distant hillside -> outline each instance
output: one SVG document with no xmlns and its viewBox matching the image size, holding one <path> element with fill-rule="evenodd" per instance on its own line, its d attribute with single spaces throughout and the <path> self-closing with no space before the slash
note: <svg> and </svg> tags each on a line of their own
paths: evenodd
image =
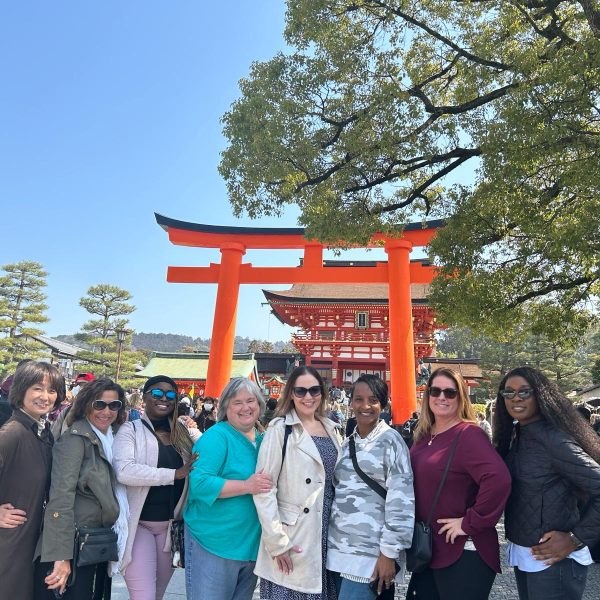
<svg viewBox="0 0 600 600">
<path fill-rule="evenodd" d="M 156 352 L 208 351 L 210 347 L 210 338 L 205 339 L 176 334 L 154 333 L 144 333 L 142 332 L 133 334 L 133 345 L 135 349 Z M 235 336 L 234 345 L 234 352 L 239 353 L 247 352 L 251 343 L 257 341 L 246 337 Z M 81 347 L 85 347 L 85 344 L 77 340 L 74 335 L 58 335 L 55 339 Z M 294 351 L 285 340 L 272 342 L 273 352 Z"/>
</svg>

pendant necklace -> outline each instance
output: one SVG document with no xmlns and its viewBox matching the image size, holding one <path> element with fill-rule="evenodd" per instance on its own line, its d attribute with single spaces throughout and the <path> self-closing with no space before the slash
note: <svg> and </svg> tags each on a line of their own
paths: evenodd
<svg viewBox="0 0 600 600">
<path fill-rule="evenodd" d="M 428 443 L 428 446 L 431 446 L 432 444 L 432 443 L 437 436 L 438 435 L 440 434 L 436 433 L 434 434 L 429 434 L 431 435 L 430 440 Z"/>
</svg>

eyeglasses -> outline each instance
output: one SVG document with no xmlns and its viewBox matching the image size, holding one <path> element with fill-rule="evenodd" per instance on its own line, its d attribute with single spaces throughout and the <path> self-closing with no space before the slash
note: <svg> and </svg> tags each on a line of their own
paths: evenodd
<svg viewBox="0 0 600 600">
<path fill-rule="evenodd" d="M 505 399 L 511 400 L 516 396 L 524 400 L 528 398 L 532 395 L 533 391 L 532 389 L 522 389 L 517 392 L 513 390 L 505 390 L 500 390 L 500 395 Z"/>
<path fill-rule="evenodd" d="M 458 391 L 453 388 L 444 388 L 444 389 L 437 387 L 429 387 L 429 397 L 438 397 L 444 394 L 445 398 L 449 399 L 453 399 L 457 397 Z"/>
<path fill-rule="evenodd" d="M 116 401 L 112 401 L 108 403 L 102 400 L 96 400 L 92 402 L 92 406 L 94 410 L 101 411 L 108 407 L 111 411 L 115 412 L 121 409 L 123 405 L 121 401 L 117 400 Z"/>
<path fill-rule="evenodd" d="M 177 397 L 177 393 L 171 390 L 166 392 L 160 389 L 155 388 L 148 392 L 154 399 L 158 400 L 164 397 L 169 401 L 174 401 Z"/>
<path fill-rule="evenodd" d="M 303 387 L 293 387 L 293 393 L 295 397 L 301 398 L 305 397 L 308 392 L 311 397 L 315 398 L 321 395 L 321 390 L 320 386 L 313 386 L 309 388 Z"/>
</svg>

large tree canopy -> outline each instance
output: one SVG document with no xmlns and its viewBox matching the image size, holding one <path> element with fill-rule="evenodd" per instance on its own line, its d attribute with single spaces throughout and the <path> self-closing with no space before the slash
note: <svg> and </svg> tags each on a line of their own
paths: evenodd
<svg viewBox="0 0 600 600">
<path fill-rule="evenodd" d="M 223 118 L 225 134 L 229 142 L 220 164 L 235 212 L 255 216 L 280 214 L 287 204 L 299 205 L 308 234 L 327 242 L 363 242 L 375 231 L 394 231 L 405 222 L 429 218 L 446 218 L 448 224 L 429 249 L 442 271 L 433 291 L 443 319 L 460 324 L 488 323 L 492 329 L 510 313 L 517 319 L 526 309 L 543 327 L 560 321 L 577 322 L 573 315 L 600 292 L 600 162 L 600 6 L 596 0 L 418 0 L 288 0 L 286 38 L 291 50 L 263 63 L 255 63 L 248 78 L 241 81 L 241 97 Z M 530 305 L 542 301 L 540 311 L 531 311 Z"/>
</svg>

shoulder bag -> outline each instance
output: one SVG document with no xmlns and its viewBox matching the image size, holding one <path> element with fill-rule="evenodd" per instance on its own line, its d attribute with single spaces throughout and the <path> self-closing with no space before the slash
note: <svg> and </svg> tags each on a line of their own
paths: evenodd
<svg viewBox="0 0 600 600">
<path fill-rule="evenodd" d="M 407 569 L 412 572 L 420 572 L 426 569 L 431 561 L 432 557 L 432 541 L 431 520 L 438 501 L 452 461 L 454 456 L 460 435 L 459 433 L 455 438 L 451 447 L 448 460 L 441 480 L 439 484 L 426 521 L 415 521 L 412 543 L 410 548 L 406 550 L 406 559 Z M 361 479 L 378 494 L 385 499 L 388 494 L 386 489 L 363 472 L 360 468 L 356 458 L 356 454 L 354 436 L 350 436 L 349 441 L 350 455 L 355 470 Z"/>
</svg>

